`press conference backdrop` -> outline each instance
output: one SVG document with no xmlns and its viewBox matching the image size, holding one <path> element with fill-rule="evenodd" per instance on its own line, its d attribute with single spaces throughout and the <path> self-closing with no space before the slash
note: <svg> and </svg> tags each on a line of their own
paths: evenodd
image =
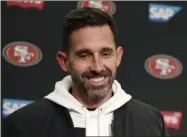
<svg viewBox="0 0 187 137">
<path fill-rule="evenodd" d="M 82 7 L 90 6 L 102 9 L 113 17 L 117 23 L 119 31 L 118 44 L 124 47 L 124 55 L 117 74 L 117 78 L 126 92 L 136 98 L 152 105 L 160 110 L 164 117 L 165 123 L 168 128 L 171 135 L 187 135 L 187 100 L 186 102 L 187 92 L 187 27 L 186 28 L 187 21 L 187 4 L 184 2 L 168 2 L 170 1 L 160 2 L 149 1 L 145 2 L 122 2 L 82 1 L 63 2 L 25 1 L 9 1 L 1 3 L 2 15 L 2 44 L 1 42 L 2 64 L 2 115 L 4 119 L 11 113 L 20 108 L 34 101 L 42 98 L 49 93 L 53 91 L 55 82 L 59 81 L 66 75 L 59 67 L 56 60 L 56 54 L 62 47 L 62 24 L 64 16 L 71 10 Z"/>
</svg>

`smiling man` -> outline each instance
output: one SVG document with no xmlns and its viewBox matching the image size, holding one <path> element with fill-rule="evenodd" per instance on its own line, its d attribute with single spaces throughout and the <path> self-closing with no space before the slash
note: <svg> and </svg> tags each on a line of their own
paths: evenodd
<svg viewBox="0 0 187 137">
<path fill-rule="evenodd" d="M 109 15 L 99 9 L 91 8 L 81 8 L 70 11 L 65 18 L 63 30 L 63 51 L 57 53 L 57 60 L 62 70 L 70 74 L 56 83 L 54 91 L 40 100 L 20 109 L 9 116 L 5 126 L 5 136 L 14 137 L 12 136 L 21 137 L 73 137 L 96 136 L 112 136 L 116 137 L 145 136 L 168 136 L 164 125 L 164 121 L 162 116 L 158 110 L 149 105 L 134 99 L 122 89 L 120 84 L 116 79 L 116 75 L 117 69 L 120 64 L 123 53 L 123 48 L 117 45 L 116 36 L 117 38 L 116 27 L 114 21 Z"/>
<path fill-rule="evenodd" d="M 68 47 L 66 52 L 59 52 L 57 55 L 57 59 L 60 65 L 65 72 L 69 72 L 71 76 L 72 80 L 72 95 L 86 107 L 95 108 L 99 107 L 109 99 L 111 98 L 112 94 L 112 87 L 114 80 L 116 76 L 116 68 L 119 66 L 123 52 L 122 47 L 116 47 L 115 38 L 116 32 L 114 31 L 115 27 L 111 19 L 105 15 L 107 17 L 103 18 L 102 16 L 97 18 L 97 14 L 102 13 L 95 11 L 95 16 L 95 17 L 90 17 L 89 12 L 94 12 L 90 9 L 87 9 L 89 13 L 86 13 L 85 8 L 81 10 L 75 14 L 80 14 L 80 15 L 70 15 L 66 17 L 72 20 L 66 24 L 70 30 L 64 32 L 64 35 L 71 35 L 67 40 L 69 39 Z M 85 20 L 82 16 L 82 23 L 80 20 L 79 22 L 81 13 L 85 15 Z M 111 24 L 110 26 L 107 24 Z"/>
</svg>

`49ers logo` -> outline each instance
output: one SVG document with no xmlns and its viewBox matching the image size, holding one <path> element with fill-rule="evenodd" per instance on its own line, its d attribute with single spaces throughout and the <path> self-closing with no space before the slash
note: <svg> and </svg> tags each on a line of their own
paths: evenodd
<svg viewBox="0 0 187 137">
<path fill-rule="evenodd" d="M 36 8 L 42 10 L 44 5 L 44 1 L 7 1 L 6 3 L 8 7 L 13 6 L 19 6 L 23 8 Z"/>
<path fill-rule="evenodd" d="M 26 42 L 14 42 L 6 45 L 3 49 L 2 54 L 3 56 L 8 62 L 17 66 L 21 66 L 25 67 L 34 65 L 38 63 L 42 58 L 42 53 L 39 48 L 38 48 L 34 45 L 30 43 Z"/>
<path fill-rule="evenodd" d="M 113 15 L 116 11 L 116 6 L 114 2 L 110 1 L 96 1 L 90 0 L 92 1 L 79 1 L 77 5 L 78 8 L 87 7 L 91 7 L 98 8 L 111 15 Z"/>
<path fill-rule="evenodd" d="M 180 61 L 173 57 L 168 55 L 164 55 L 162 54 L 160 55 L 155 55 L 148 58 L 145 63 L 145 68 L 148 73 L 153 76 L 157 78 L 164 79 L 169 79 L 179 76 L 181 73 L 183 68 L 181 63 L 180 62 Z"/>
</svg>

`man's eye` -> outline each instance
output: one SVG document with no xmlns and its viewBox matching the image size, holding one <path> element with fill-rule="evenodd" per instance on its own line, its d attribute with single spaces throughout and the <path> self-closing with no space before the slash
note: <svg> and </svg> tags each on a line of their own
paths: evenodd
<svg viewBox="0 0 187 137">
<path fill-rule="evenodd" d="M 108 56 L 112 54 L 108 52 L 107 52 L 102 53 L 103 56 Z"/>
<path fill-rule="evenodd" d="M 90 56 L 87 54 L 83 54 L 79 56 L 81 57 L 80 58 L 84 59 Z"/>
</svg>

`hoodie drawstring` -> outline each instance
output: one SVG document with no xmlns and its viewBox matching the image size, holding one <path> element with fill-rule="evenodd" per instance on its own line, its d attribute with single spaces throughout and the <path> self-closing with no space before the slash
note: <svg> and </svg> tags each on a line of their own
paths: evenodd
<svg viewBox="0 0 187 137">
<path fill-rule="evenodd" d="M 85 130 L 87 126 L 87 114 L 84 106 L 82 106 L 82 108 L 84 112 L 85 117 L 84 115 L 85 121 L 84 119 L 85 123 Z"/>
<path fill-rule="evenodd" d="M 97 123 L 98 127 L 97 125 L 98 132 L 98 136 L 100 136 L 100 126 L 101 128 L 100 123 L 100 113 L 102 112 L 102 108 L 99 108 L 98 111 Z M 85 120 L 85 128 L 87 128 L 87 123 L 88 125 L 87 121 L 88 122 L 87 118 L 88 120 L 88 116 L 86 111 L 87 111 L 85 107 L 83 106 L 82 105 L 83 112 L 84 110 Z"/>
<path fill-rule="evenodd" d="M 98 126 L 98 136 L 100 136 L 100 114 L 102 110 L 102 108 L 99 108 L 98 111 L 98 122 L 97 120 Z"/>
</svg>

